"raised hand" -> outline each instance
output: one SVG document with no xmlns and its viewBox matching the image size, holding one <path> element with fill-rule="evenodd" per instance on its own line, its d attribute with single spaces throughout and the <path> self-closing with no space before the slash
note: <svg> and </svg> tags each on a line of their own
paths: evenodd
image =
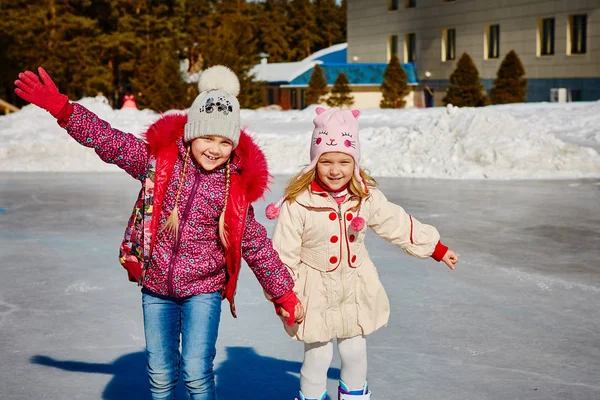
<svg viewBox="0 0 600 400">
<path fill-rule="evenodd" d="M 39 76 L 30 71 L 20 72 L 18 78 L 14 83 L 17 88 L 14 90 L 17 95 L 23 99 L 44 109 L 56 118 L 68 102 L 68 97 L 60 93 L 58 89 L 46 71 L 41 66 L 38 69 Z"/>
</svg>

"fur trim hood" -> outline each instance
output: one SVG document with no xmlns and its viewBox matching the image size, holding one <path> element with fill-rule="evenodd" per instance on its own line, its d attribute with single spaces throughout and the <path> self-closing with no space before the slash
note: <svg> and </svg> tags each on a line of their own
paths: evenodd
<svg viewBox="0 0 600 400">
<path fill-rule="evenodd" d="M 266 193 L 273 177 L 269 173 L 266 157 L 252 136 L 242 129 L 239 143 L 233 152 L 233 163 L 241 177 L 241 181 L 247 200 L 251 203 L 262 198 Z M 184 127 L 187 121 L 187 114 L 170 114 L 162 117 L 151 125 L 143 137 L 149 145 L 151 154 L 156 155 L 164 151 L 169 153 L 170 157 L 177 157 L 177 146 L 183 141 Z"/>
</svg>

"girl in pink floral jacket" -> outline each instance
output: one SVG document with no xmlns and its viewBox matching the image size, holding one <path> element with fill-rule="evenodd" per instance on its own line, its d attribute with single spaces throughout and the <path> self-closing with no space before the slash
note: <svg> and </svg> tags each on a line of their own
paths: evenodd
<svg viewBox="0 0 600 400">
<path fill-rule="evenodd" d="M 199 83 L 200 93 L 187 114 L 163 116 L 149 128 L 144 140 L 115 129 L 81 105 L 70 103 L 65 95 L 61 94 L 43 68 L 38 68 L 39 76 L 29 71 L 19 74 L 15 91 L 22 98 L 50 112 L 72 137 L 84 146 L 93 148 L 103 161 L 115 164 L 145 184 L 145 189 L 152 194 L 152 219 L 144 239 L 149 247 L 149 256 L 141 269 L 124 262 L 131 279 L 141 281 L 149 379 L 153 399 L 173 398 L 181 363 L 187 388 L 192 399 L 215 399 L 213 365 L 222 298 L 227 298 L 235 317 L 234 296 L 242 257 L 246 260 L 266 293 L 273 301 L 279 314 L 287 318 L 289 324 L 302 322 L 303 310 L 293 290 L 293 280 L 273 247 L 264 227 L 256 221 L 251 203 L 262 197 L 268 185 L 269 175 L 264 154 L 247 134 L 240 130 L 239 104 L 236 97 L 239 92 L 239 81 L 233 72 L 221 65 L 203 71 Z"/>
</svg>

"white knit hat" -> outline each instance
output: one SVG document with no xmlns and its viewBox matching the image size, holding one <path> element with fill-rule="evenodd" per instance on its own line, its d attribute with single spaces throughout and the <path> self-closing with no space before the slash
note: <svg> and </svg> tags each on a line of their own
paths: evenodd
<svg viewBox="0 0 600 400">
<path fill-rule="evenodd" d="M 184 141 L 190 141 L 201 136 L 214 135 L 224 137 L 232 140 L 234 149 L 238 145 L 240 134 L 240 106 L 236 97 L 240 90 L 240 83 L 235 73 L 225 66 L 217 65 L 203 71 L 200 76 L 198 85 L 200 93 L 192 104 L 188 112 L 188 120 L 184 129 Z"/>
</svg>

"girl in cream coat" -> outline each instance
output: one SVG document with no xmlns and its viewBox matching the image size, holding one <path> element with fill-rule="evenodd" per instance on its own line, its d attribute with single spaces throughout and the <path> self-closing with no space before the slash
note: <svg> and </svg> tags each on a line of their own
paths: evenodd
<svg viewBox="0 0 600 400">
<path fill-rule="evenodd" d="M 333 356 L 333 339 L 337 339 L 338 348 L 342 361 L 341 378 L 338 390 L 338 398 L 352 400 L 367 399 L 371 397 L 366 381 L 367 361 L 365 336 L 387 324 L 390 310 L 388 298 L 364 243 L 367 226 L 380 236 L 415 257 L 424 259 L 429 257 L 445 262 L 452 270 L 458 259 L 456 254 L 441 243 L 438 231 L 432 226 L 421 223 L 403 210 L 400 206 L 390 203 L 376 187 L 376 182 L 359 168 L 358 110 L 346 110 L 317 108 L 311 147 L 311 163 L 291 181 L 282 200 L 267 207 L 267 217 L 278 219 L 273 237 L 274 246 L 283 261 L 293 273 L 295 283 L 294 290 L 305 308 L 305 321 L 300 325 L 284 326 L 289 335 L 305 343 L 305 355 L 301 373 L 299 400 L 326 399 L 327 372 Z"/>
</svg>

